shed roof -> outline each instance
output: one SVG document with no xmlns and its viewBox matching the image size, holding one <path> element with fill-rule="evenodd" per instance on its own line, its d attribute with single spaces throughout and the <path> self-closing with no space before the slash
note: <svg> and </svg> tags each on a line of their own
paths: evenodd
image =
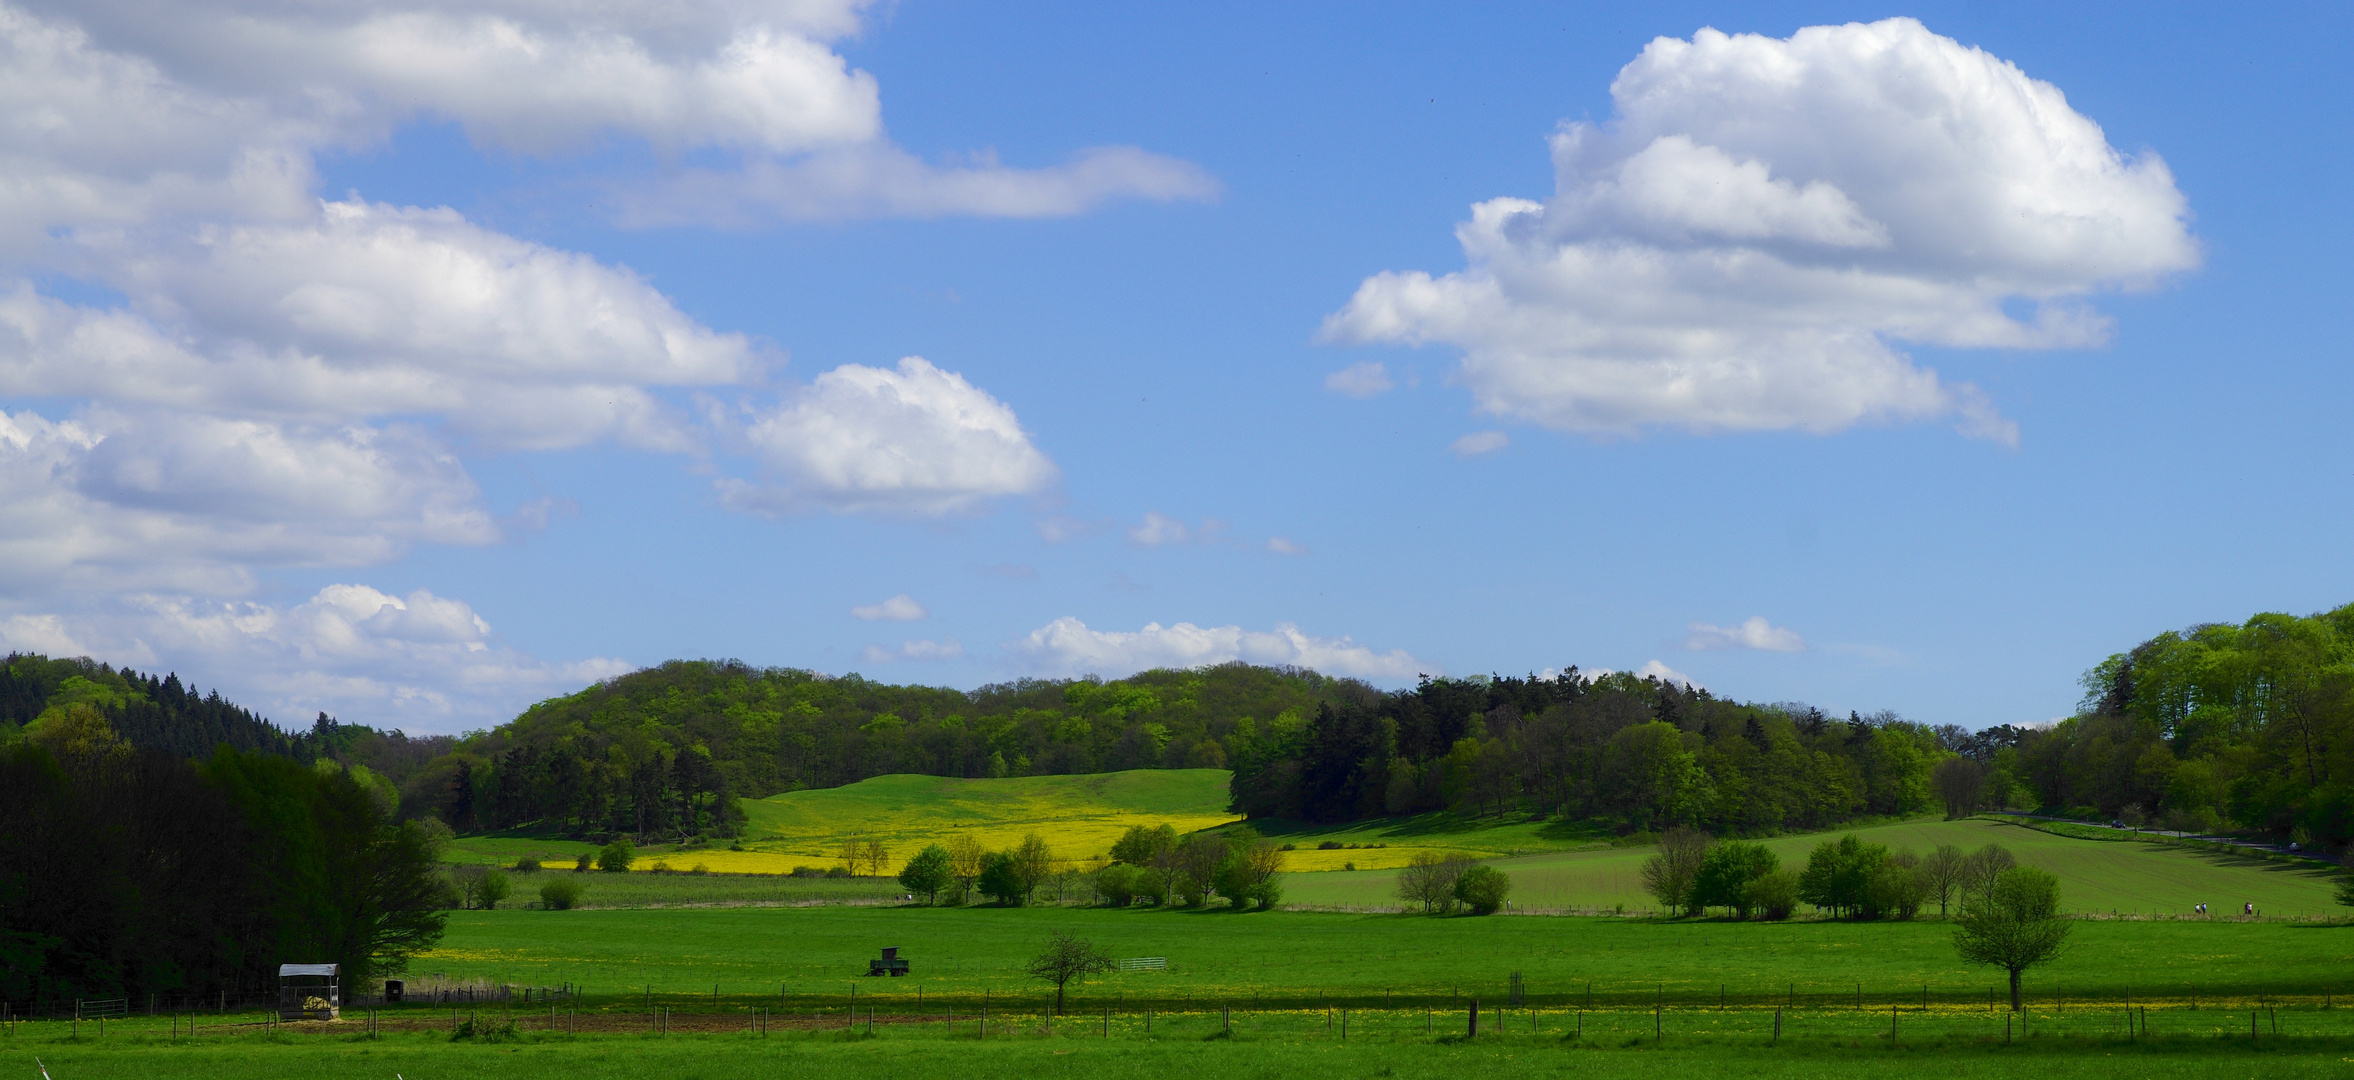
<svg viewBox="0 0 2354 1080">
<path fill-rule="evenodd" d="M 339 964 L 282 964 L 279 973 L 281 977 L 296 976 L 335 976 L 339 974 Z"/>
</svg>

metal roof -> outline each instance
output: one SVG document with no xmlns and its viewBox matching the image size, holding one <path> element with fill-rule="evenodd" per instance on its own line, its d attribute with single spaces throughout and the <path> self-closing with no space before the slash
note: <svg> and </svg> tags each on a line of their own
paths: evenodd
<svg viewBox="0 0 2354 1080">
<path fill-rule="evenodd" d="M 339 972 L 339 964 L 281 964 L 279 973 L 281 977 L 294 976 L 337 976 Z"/>
</svg>

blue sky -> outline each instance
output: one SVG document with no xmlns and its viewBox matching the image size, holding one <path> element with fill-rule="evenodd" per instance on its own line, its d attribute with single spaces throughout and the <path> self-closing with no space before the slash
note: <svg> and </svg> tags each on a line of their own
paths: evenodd
<svg viewBox="0 0 2354 1080">
<path fill-rule="evenodd" d="M 1400 686 L 1417 674 L 1662 668 L 1741 700 L 1795 700 L 1975 727 L 2064 716 L 2085 667 L 2164 628 L 2354 601 L 2345 566 L 2345 176 L 2344 10 L 1958 5 L 1333 6 L 861 5 L 385 5 L 307 14 L 216 0 L 151 19 L 115 3 L 4 8 L 13 113 L 55 118 L 0 134 L 26 183 L 0 207 L 0 519 L 0 644 L 174 670 L 288 721 L 315 711 L 418 731 L 487 726 L 532 701 L 635 666 L 700 655 L 949 685 L 1235 658 L 1309 664 Z"/>
</svg>

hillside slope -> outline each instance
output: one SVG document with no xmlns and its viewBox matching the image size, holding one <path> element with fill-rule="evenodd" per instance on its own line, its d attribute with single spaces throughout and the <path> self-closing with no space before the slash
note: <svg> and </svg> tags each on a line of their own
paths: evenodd
<svg viewBox="0 0 2354 1080">
<path fill-rule="evenodd" d="M 2266 915 L 2325 914 L 2335 910 L 2328 868 L 2135 842 L 2067 838 L 1987 818 L 1955 821 L 1925 820 L 1764 840 L 1786 867 L 1802 868 L 1813 846 L 1851 831 L 1868 842 L 1922 851 L 1947 842 L 1969 849 L 1999 842 L 2023 862 L 2049 871 L 2061 878 L 2063 906 L 2072 912 L 2180 914 L 2205 901 L 2215 913 L 2235 912 L 2251 901 Z M 1513 875 L 1515 904 L 1538 909 L 1649 910 L 1657 904 L 1642 888 L 1638 870 L 1656 848 L 1632 847 L 1497 859 L 1491 864 Z M 1304 905 L 1395 906 L 1395 872 L 1360 871 L 1353 873 L 1290 874 L 1285 880 L 1286 902 Z"/>
</svg>

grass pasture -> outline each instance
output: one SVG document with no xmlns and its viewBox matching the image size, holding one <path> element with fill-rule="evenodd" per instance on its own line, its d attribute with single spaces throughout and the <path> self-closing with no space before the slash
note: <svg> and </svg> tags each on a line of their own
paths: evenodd
<svg viewBox="0 0 2354 1080">
<path fill-rule="evenodd" d="M 1647 1013 L 1591 1015 L 1585 1036 L 1564 1035 L 1556 1023 L 1539 1033 L 1503 1031 L 1466 1041 L 1455 1034 L 1379 1033 L 1362 1014 L 1347 1040 L 1322 1033 L 1322 1015 L 1297 1017 L 1291 1032 L 1242 1021 L 1230 1036 L 1218 1035 L 1213 1016 L 1160 1017 L 1152 1036 L 1116 1020 L 1108 1037 L 1084 1022 L 1061 1024 L 1051 1036 L 1029 1026 L 979 1037 L 968 1020 L 952 1035 L 943 1024 L 878 1025 L 878 1034 L 824 1030 L 682 1034 L 547 1035 L 531 1033 L 496 1042 L 451 1041 L 443 1031 L 390 1033 L 373 1040 L 355 1035 L 252 1035 L 169 1041 L 159 1032 L 69 1040 L 48 1023 L 0 1040 L 0 1071 L 34 1077 L 36 1056 L 56 1080 L 242 1080 L 256 1075 L 361 1080 L 400 1076 L 431 1080 L 713 1080 L 789 1075 L 801 1080 L 864 1080 L 877 1076 L 1019 1077 L 1023 1080 L 1149 1080 L 1178 1075 L 1211 1075 L 1238 1080 L 1294 1080 L 1301 1076 L 1455 1080 L 1468 1075 L 1609 1080 L 1669 1080 L 1735 1073 L 1756 1080 L 1877 1080 L 1893 1068 L 1965 1080 L 2067 1080 L 2129 1076 L 2141 1080 L 2260 1075 L 2270 1078 L 2343 1077 L 2354 1037 L 2308 1033 L 2249 1044 L 2243 1031 L 2169 1035 L 2152 1020 L 2153 1038 L 2129 1040 L 2088 1023 L 2065 1035 L 2056 1016 L 2031 1020 L 2043 1034 L 2006 1045 L 1990 1032 L 1885 1036 L 1885 1015 L 1859 1018 L 1844 1031 L 1787 1032 L 1778 1042 L 1754 1025 L 1687 1026 L 1653 1042 Z"/>
<path fill-rule="evenodd" d="M 512 984 L 585 986 L 592 996 L 653 993 L 653 1004 L 839 1008 L 855 990 L 862 1003 L 911 1009 L 919 1003 L 1038 1000 L 1039 986 L 1019 971 L 1052 929 L 1085 935 L 1118 957 L 1165 956 L 1167 970 L 1118 973 L 1073 991 L 1085 1008 L 1148 1001 L 1208 1008 L 1222 1002 L 1448 1003 L 1463 997 L 1500 1000 L 1513 970 L 1523 973 L 1528 994 L 1546 1007 L 1586 1004 L 1611 1007 L 1735 1004 L 1796 1007 L 1918 1005 L 1983 1008 L 1998 974 L 1955 958 L 1949 925 L 1932 920 L 1905 923 L 1662 921 L 1634 918 L 1510 916 L 1438 918 L 1417 915 L 1062 908 L 885 907 L 453 912 L 442 947 L 414 962 L 416 973 Z M 2133 1000 L 2146 1005 L 2270 1001 L 2338 1004 L 2354 991 L 2354 926 L 2286 922 L 2089 920 L 2077 923 L 2068 955 L 2028 974 L 2027 989 L 2039 1003 Z M 914 976 L 887 981 L 859 977 L 883 945 L 898 945 L 914 963 Z"/>
<path fill-rule="evenodd" d="M 1992 842 L 2007 847 L 2023 862 L 2049 871 L 2060 877 L 2065 907 L 2083 913 L 2182 914 L 2204 901 L 2215 914 L 2236 913 L 2249 901 L 2267 915 L 2327 914 L 2336 911 L 2327 867 L 2222 851 L 2118 840 L 2075 839 L 1986 817 L 1957 821 L 1925 820 L 1765 840 L 1787 866 L 1800 867 L 1815 844 L 1851 831 L 1867 841 L 1924 851 L 1945 842 L 1973 849 Z M 1515 906 L 1539 910 L 1648 911 L 1656 903 L 1642 890 L 1638 868 L 1656 849 L 1634 847 L 1553 853 L 1495 860 L 1493 864 L 1513 875 Z M 1297 905 L 1354 908 L 1395 907 L 1394 872 L 1286 874 L 1285 901 Z"/>
</svg>

